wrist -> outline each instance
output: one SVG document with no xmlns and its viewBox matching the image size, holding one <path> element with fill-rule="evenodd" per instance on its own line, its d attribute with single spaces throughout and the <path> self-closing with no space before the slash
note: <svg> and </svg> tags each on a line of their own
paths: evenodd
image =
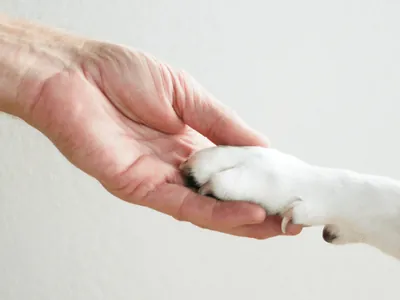
<svg viewBox="0 0 400 300">
<path fill-rule="evenodd" d="M 47 80 L 56 74 L 66 69 L 78 67 L 81 54 L 85 40 L 56 31 L 48 29 L 37 24 L 13 20 L 0 15 L 0 111 L 8 113 L 26 119 L 34 102 L 40 95 L 40 91 Z"/>
</svg>

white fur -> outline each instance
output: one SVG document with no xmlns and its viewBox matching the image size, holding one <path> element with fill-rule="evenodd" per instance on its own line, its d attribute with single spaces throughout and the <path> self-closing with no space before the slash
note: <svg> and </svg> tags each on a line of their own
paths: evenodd
<svg viewBox="0 0 400 300">
<path fill-rule="evenodd" d="M 206 149 L 198 152 L 191 156 L 182 166 L 186 175 L 190 173 L 201 187 L 199 192 L 204 194 L 211 193 L 221 200 L 240 201 L 246 200 L 257 203 L 264 207 L 269 214 L 279 214 L 287 218 L 288 213 L 292 223 L 310 226 L 325 225 L 324 232 L 331 236 L 337 236 L 332 240 L 326 240 L 334 244 L 363 243 L 371 245 L 390 255 L 400 259 L 400 182 L 389 178 L 362 174 L 346 170 L 326 168 L 311 165 L 297 158 L 274 149 L 255 147 L 234 147 L 221 146 Z"/>
</svg>

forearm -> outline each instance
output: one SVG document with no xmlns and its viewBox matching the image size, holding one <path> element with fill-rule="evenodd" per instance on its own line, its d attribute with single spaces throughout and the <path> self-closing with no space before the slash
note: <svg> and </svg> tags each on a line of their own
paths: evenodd
<svg viewBox="0 0 400 300">
<path fill-rule="evenodd" d="M 64 69 L 72 66 L 77 63 L 78 54 L 83 47 L 85 40 L 53 30 L 47 28 L 33 23 L 13 20 L 4 16 L 0 15 L 0 111 L 12 114 L 19 116 L 24 114 L 24 110 L 29 109 L 30 103 L 40 94 L 41 87 L 47 79 Z"/>
</svg>

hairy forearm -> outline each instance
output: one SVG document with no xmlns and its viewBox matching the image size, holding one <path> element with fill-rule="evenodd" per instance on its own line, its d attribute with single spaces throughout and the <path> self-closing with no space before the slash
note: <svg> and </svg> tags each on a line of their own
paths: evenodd
<svg viewBox="0 0 400 300">
<path fill-rule="evenodd" d="M 78 64 L 77 59 L 84 44 L 85 40 L 33 23 L 11 19 L 6 16 L 0 15 L 0 111 L 20 116 L 28 109 L 30 104 L 40 92 L 41 87 L 47 79 L 66 68 L 73 67 L 74 64 Z"/>
</svg>

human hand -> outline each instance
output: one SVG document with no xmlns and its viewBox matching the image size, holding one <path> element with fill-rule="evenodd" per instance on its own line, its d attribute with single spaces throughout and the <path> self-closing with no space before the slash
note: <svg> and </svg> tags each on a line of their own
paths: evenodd
<svg viewBox="0 0 400 300">
<path fill-rule="evenodd" d="M 245 202 L 225 203 L 198 194 L 185 187 L 178 167 L 192 152 L 217 144 L 267 146 L 264 138 L 249 128 L 231 111 L 216 100 L 188 75 L 174 70 L 149 55 L 120 46 L 102 42 L 85 40 L 67 64 L 62 64 L 59 70 L 41 82 L 27 80 L 23 82 L 33 96 L 24 107 L 22 118 L 47 136 L 71 163 L 96 179 L 112 194 L 128 202 L 148 207 L 171 216 L 179 220 L 190 222 L 197 226 L 234 235 L 258 238 L 267 238 L 281 234 L 279 219 L 267 217 L 262 207 Z M 288 227 L 288 233 L 297 234 L 300 230 L 297 226 Z"/>
</svg>

